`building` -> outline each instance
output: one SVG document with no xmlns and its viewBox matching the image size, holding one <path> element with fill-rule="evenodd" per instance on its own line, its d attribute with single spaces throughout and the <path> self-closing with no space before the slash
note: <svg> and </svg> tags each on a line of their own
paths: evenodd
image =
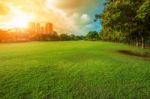
<svg viewBox="0 0 150 99">
<path fill-rule="evenodd" d="M 29 25 L 29 32 L 34 33 L 41 33 L 46 34 L 54 32 L 53 31 L 53 24 L 51 23 L 37 23 L 31 22 Z"/>
<path fill-rule="evenodd" d="M 41 24 L 40 23 L 36 23 L 35 30 L 36 33 L 41 33 Z"/>
<path fill-rule="evenodd" d="M 44 26 L 41 25 L 40 29 L 40 33 L 45 33 Z"/>
<path fill-rule="evenodd" d="M 35 32 L 36 28 L 36 23 L 32 22 L 29 23 L 29 28 L 28 28 L 30 33 L 31 33 Z"/>
<path fill-rule="evenodd" d="M 53 31 L 53 24 L 51 23 L 46 23 L 45 26 L 45 33 L 52 33 Z"/>
</svg>

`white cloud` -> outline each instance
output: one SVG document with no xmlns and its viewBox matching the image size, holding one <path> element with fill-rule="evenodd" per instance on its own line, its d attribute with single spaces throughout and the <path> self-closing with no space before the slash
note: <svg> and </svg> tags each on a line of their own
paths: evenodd
<svg viewBox="0 0 150 99">
<path fill-rule="evenodd" d="M 89 23 L 91 19 L 90 19 L 89 15 L 85 14 L 82 14 L 81 19 L 81 21 L 85 24 Z"/>
</svg>

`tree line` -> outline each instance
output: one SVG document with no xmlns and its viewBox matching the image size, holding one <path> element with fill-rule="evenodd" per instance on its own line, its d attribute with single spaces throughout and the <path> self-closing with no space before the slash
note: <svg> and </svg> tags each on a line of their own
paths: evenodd
<svg viewBox="0 0 150 99">
<path fill-rule="evenodd" d="M 145 44 L 150 45 L 150 0 L 106 0 L 105 5 L 104 11 L 102 14 L 98 14 L 95 16 L 97 20 L 98 19 L 102 19 L 102 26 L 103 28 L 100 34 L 100 38 L 103 40 L 107 41 L 124 42 L 131 44 L 136 44 L 136 46 L 141 46 L 143 49 L 145 46 Z"/>
<path fill-rule="evenodd" d="M 80 35 L 68 34 L 70 33 L 62 34 L 58 34 L 58 33 L 54 31 L 50 33 L 31 33 L 29 32 L 25 33 L 17 32 L 13 32 L 5 31 L 0 29 L 0 42 L 19 42 L 34 41 L 64 41 L 79 40 L 84 40 L 85 38 L 85 36 Z"/>
<path fill-rule="evenodd" d="M 91 31 L 89 32 L 85 35 L 79 35 L 67 33 L 64 34 L 64 33 L 61 34 L 60 32 L 59 34 L 55 31 L 54 31 L 50 33 L 36 33 L 32 32 L 34 33 L 28 32 L 23 33 L 21 32 L 13 32 L 7 31 L 0 29 L 0 42 L 19 42 L 34 41 L 71 41 L 84 40 L 88 40 L 93 41 L 100 40 L 100 37 L 98 32 L 96 31 Z"/>
</svg>

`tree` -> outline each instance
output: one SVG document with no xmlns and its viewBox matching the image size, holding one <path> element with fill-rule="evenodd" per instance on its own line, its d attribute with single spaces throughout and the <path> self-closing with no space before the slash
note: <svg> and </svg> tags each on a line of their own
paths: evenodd
<svg viewBox="0 0 150 99">
<path fill-rule="evenodd" d="M 60 40 L 65 41 L 67 41 L 71 38 L 66 34 L 60 34 L 59 36 Z"/>
<path fill-rule="evenodd" d="M 126 40 L 128 43 L 132 43 L 137 42 L 137 45 L 141 44 L 142 47 L 144 47 L 144 42 L 146 38 L 150 33 L 149 34 L 150 29 L 149 31 L 150 22 L 149 24 L 150 16 L 150 1 L 148 0 L 107 0 L 105 6 L 104 12 L 102 14 L 98 15 L 95 16 L 97 20 L 97 18 L 102 18 L 102 24 L 103 28 L 101 36 L 102 39 L 112 40 L 115 38 L 122 40 L 119 38 L 126 38 Z"/>
<path fill-rule="evenodd" d="M 150 1 L 149 0 L 145 0 L 142 4 L 137 11 L 137 16 L 136 17 L 139 24 L 138 25 L 138 29 L 140 33 L 139 32 L 139 37 L 141 37 L 142 47 L 143 49 L 145 46 L 145 39 L 150 39 Z"/>
<path fill-rule="evenodd" d="M 90 40 L 94 41 L 99 39 L 99 35 L 96 31 L 92 31 L 88 33 L 86 37 L 87 37 L 88 40 Z"/>
</svg>

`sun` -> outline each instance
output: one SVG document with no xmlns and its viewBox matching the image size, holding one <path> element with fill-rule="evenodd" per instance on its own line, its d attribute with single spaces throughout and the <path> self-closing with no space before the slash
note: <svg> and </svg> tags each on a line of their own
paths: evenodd
<svg viewBox="0 0 150 99">
<path fill-rule="evenodd" d="M 28 14 L 23 12 L 23 11 L 17 9 L 13 11 L 15 12 L 15 14 L 9 24 L 12 26 L 10 27 L 19 28 L 27 28 L 28 26 L 28 24 L 31 20 L 31 16 Z"/>
<path fill-rule="evenodd" d="M 16 15 L 10 23 L 12 27 L 21 28 L 26 28 L 27 27 L 30 20 L 28 16 L 26 15 L 18 15 L 17 17 Z"/>
</svg>

